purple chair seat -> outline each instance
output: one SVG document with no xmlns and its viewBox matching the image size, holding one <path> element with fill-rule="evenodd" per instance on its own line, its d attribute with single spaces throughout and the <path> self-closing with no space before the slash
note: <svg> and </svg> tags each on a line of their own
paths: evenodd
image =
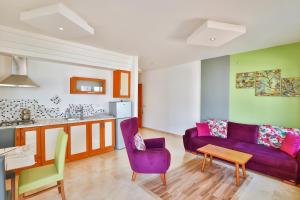
<svg viewBox="0 0 300 200">
<path fill-rule="evenodd" d="M 134 160 L 138 160 L 140 164 L 135 164 L 134 169 L 135 172 L 140 173 L 164 173 L 168 170 L 170 161 L 170 153 L 167 149 L 163 148 L 151 148 L 153 149 L 148 149 L 145 151 L 140 151 L 136 150 L 134 154 Z M 169 164 L 164 164 L 164 163 L 168 163 Z"/>
</svg>

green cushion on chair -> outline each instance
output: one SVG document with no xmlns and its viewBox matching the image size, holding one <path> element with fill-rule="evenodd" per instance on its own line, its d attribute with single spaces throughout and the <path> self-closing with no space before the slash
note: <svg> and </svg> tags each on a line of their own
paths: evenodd
<svg viewBox="0 0 300 200">
<path fill-rule="evenodd" d="M 19 194 L 20 194 L 31 191 L 50 184 L 55 183 L 58 181 L 63 179 L 63 175 L 58 173 L 54 164 L 50 164 L 50 165 L 24 170 L 21 172 L 19 182 Z"/>
</svg>

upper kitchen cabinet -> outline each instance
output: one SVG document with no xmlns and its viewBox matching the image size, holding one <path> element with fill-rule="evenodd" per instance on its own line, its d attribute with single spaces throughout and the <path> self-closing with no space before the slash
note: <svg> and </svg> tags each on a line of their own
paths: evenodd
<svg viewBox="0 0 300 200">
<path fill-rule="evenodd" d="M 71 77 L 70 82 L 70 93 L 73 94 L 105 94 L 106 92 L 106 80 L 102 79 L 89 78 L 79 77 Z"/>
<path fill-rule="evenodd" d="M 114 86 L 113 87 L 113 97 L 116 98 L 130 98 L 130 88 L 131 76 L 130 71 L 120 70 L 115 70 L 113 73 Z"/>
</svg>

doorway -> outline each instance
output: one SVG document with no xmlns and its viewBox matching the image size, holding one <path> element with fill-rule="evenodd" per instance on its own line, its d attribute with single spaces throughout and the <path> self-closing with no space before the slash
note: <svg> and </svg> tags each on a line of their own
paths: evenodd
<svg viewBox="0 0 300 200">
<path fill-rule="evenodd" d="M 142 101 L 143 97 L 142 99 L 143 93 L 143 89 L 142 84 L 138 84 L 138 127 L 141 128 L 142 128 L 143 110 L 143 103 Z"/>
</svg>

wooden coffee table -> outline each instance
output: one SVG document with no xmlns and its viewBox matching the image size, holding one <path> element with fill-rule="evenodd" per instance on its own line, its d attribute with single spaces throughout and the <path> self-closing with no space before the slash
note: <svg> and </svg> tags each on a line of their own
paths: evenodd
<svg viewBox="0 0 300 200">
<path fill-rule="evenodd" d="M 197 149 L 197 151 L 204 154 L 204 158 L 202 164 L 201 171 L 204 171 L 205 166 L 206 162 L 208 156 L 210 156 L 210 164 L 212 164 L 212 161 L 213 157 L 219 158 L 233 163 L 235 164 L 236 181 L 236 185 L 239 186 L 240 184 L 240 164 L 242 167 L 243 177 L 246 177 L 246 171 L 245 164 L 251 159 L 253 155 L 233 150 L 225 148 L 210 144 L 209 144 L 205 146 Z"/>
</svg>

